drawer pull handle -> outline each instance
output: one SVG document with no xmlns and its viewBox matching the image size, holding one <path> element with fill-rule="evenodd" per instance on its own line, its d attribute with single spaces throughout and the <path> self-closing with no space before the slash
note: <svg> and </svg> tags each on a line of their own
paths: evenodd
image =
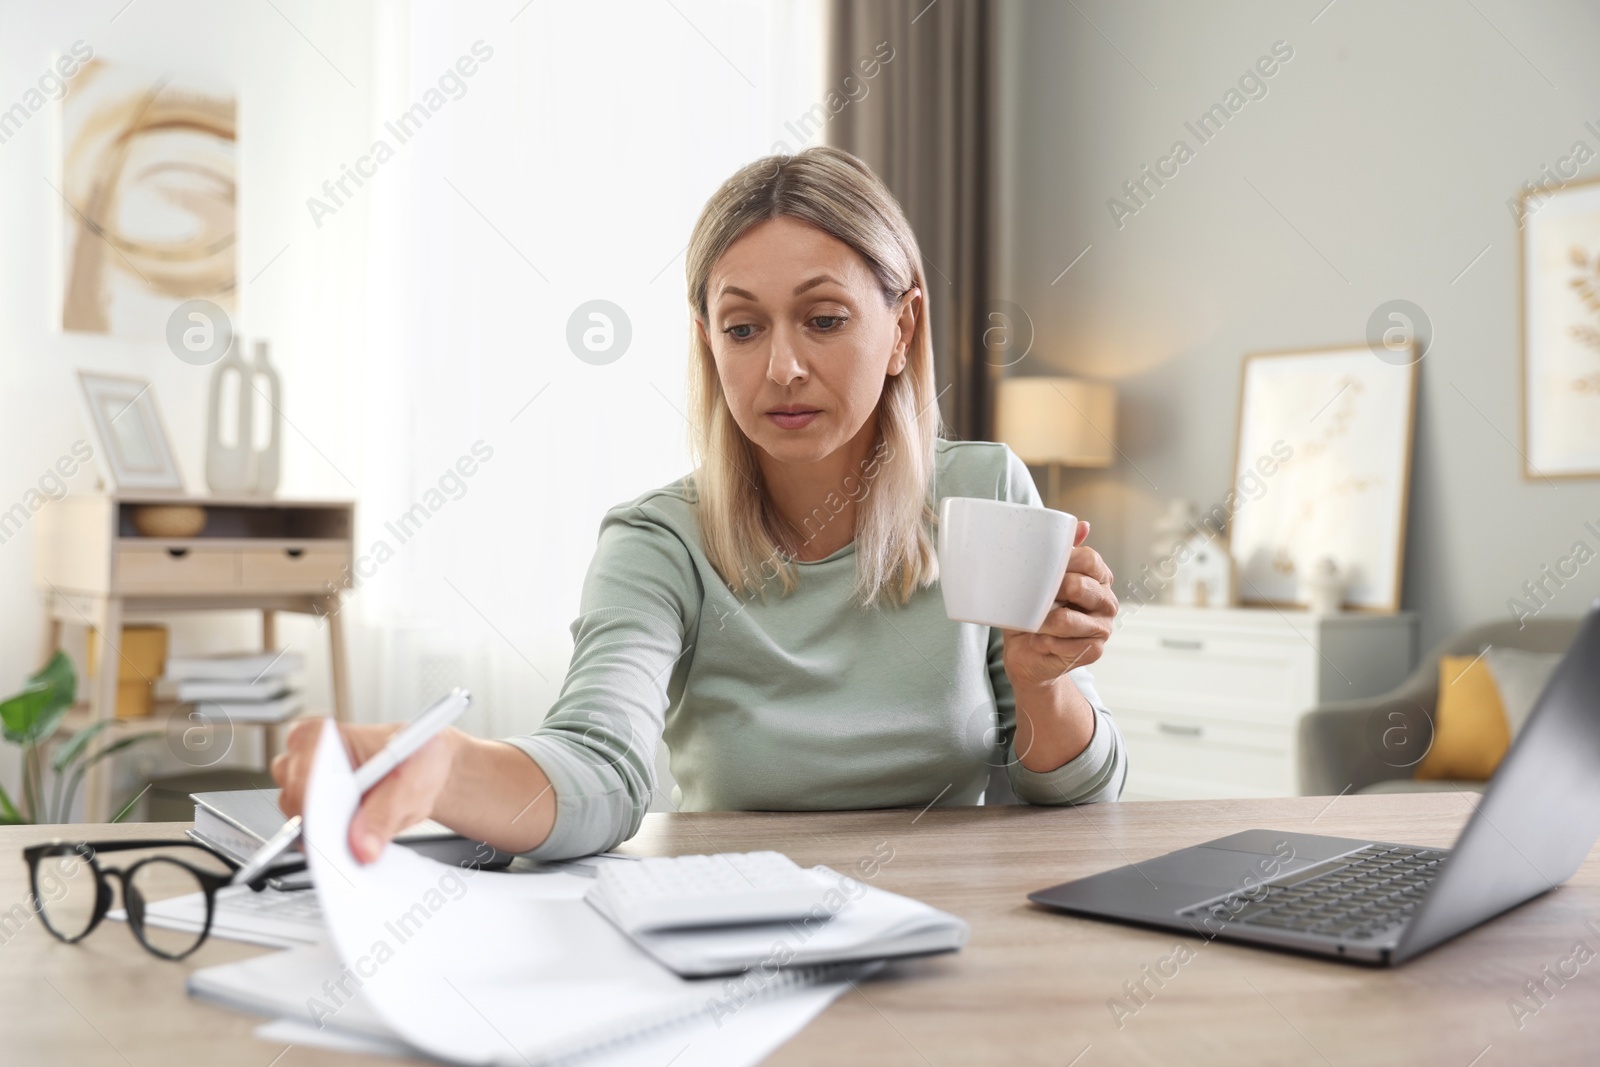
<svg viewBox="0 0 1600 1067">
<path fill-rule="evenodd" d="M 184 547 L 170 547 L 166 549 L 168 555 L 174 559 L 181 559 L 188 555 L 189 549 Z"/>
<path fill-rule="evenodd" d="M 1161 647 L 1175 650 L 1200 651 L 1204 649 L 1204 642 L 1200 640 L 1168 638 L 1163 636 L 1159 642 Z"/>
<path fill-rule="evenodd" d="M 1195 725 L 1175 724 L 1160 721 L 1157 725 L 1160 732 L 1172 735 L 1197 738 L 1203 735 L 1203 727 Z"/>
<path fill-rule="evenodd" d="M 288 557 L 292 559 L 300 559 L 304 554 L 304 548 L 288 548 L 284 550 Z"/>
</svg>

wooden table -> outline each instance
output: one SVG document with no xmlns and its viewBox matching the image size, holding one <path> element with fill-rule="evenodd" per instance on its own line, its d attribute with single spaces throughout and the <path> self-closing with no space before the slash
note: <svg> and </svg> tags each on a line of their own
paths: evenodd
<svg viewBox="0 0 1600 1067">
<path fill-rule="evenodd" d="M 1593 1063 L 1600 1056 L 1600 938 L 1583 923 L 1600 920 L 1600 859 L 1593 855 L 1570 884 L 1395 970 L 1378 970 L 1062 916 L 1035 909 L 1024 900 L 1027 891 L 1256 825 L 1445 847 L 1452 842 L 1476 798 L 1463 794 L 1129 803 L 1063 810 L 1012 807 L 805 814 L 651 815 L 627 849 L 647 855 L 779 847 L 802 864 L 826 863 L 840 869 L 893 850 L 872 883 L 960 914 L 972 924 L 971 941 L 959 954 L 906 963 L 843 997 L 770 1060 L 772 1064 L 1012 1064 L 1169 1067 L 1192 1064 L 1355 1065 L 1441 1065 L 1445 1067 Z M 263 950 L 214 940 L 183 964 L 164 963 L 146 954 L 120 925 L 108 923 L 77 947 L 58 943 L 34 921 L 0 930 L 0 1060 L 7 1064 L 137 1067 L 234 1064 L 281 1067 L 378 1062 L 369 1058 L 260 1043 L 250 1033 L 260 1020 L 185 998 L 182 981 L 188 969 L 238 959 Z M 89 838 L 178 835 L 181 826 L 0 828 L 0 913 L 26 897 L 22 845 L 64 832 Z M 1597 955 L 1540 1005 L 1525 995 L 1523 982 L 1568 958 L 1581 940 Z M 1182 942 L 1196 953 L 1140 1007 L 1124 991 Z M 1538 1010 L 1517 1024 L 1507 1002 L 1515 998 Z M 1138 1011 L 1117 1022 L 1108 1003 L 1116 998 Z"/>
</svg>

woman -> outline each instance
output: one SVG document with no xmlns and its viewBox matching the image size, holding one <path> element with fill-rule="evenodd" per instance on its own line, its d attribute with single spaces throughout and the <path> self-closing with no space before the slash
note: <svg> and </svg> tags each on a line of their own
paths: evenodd
<svg viewBox="0 0 1600 1067">
<path fill-rule="evenodd" d="M 695 227 L 687 256 L 696 473 L 607 513 L 584 587 L 573 656 L 560 696 L 539 728 L 527 736 L 487 742 L 452 729 L 428 744 L 367 796 L 350 829 L 354 854 L 370 862 L 397 831 L 429 815 L 466 836 L 541 859 L 606 851 L 635 833 L 654 791 L 654 750 L 666 740 L 680 810 L 817 810 L 977 803 L 1001 763 L 1016 797 L 1033 804 L 1066 804 L 1116 799 L 1127 773 L 1123 741 L 1082 668 L 1099 658 L 1117 607 L 1109 572 L 1080 529 L 1055 605 L 1039 634 L 998 631 L 945 618 L 931 533 L 939 498 L 952 494 L 1039 504 L 1028 470 L 1003 444 L 941 441 L 920 250 L 897 202 L 863 163 L 839 149 L 819 147 L 746 165 L 711 197 Z M 298 812 L 317 730 L 298 723 L 273 766 L 287 814 Z M 342 725 L 345 743 L 358 763 L 376 752 L 398 725 Z"/>
</svg>

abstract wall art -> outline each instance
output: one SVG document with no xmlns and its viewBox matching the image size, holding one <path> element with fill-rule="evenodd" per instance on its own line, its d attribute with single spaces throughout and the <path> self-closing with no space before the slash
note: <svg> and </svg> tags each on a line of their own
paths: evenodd
<svg viewBox="0 0 1600 1067">
<path fill-rule="evenodd" d="M 237 103 L 231 93 L 187 87 L 169 77 L 95 59 L 87 63 L 62 100 L 62 159 L 58 192 L 65 231 L 60 325 L 65 330 L 133 339 L 160 338 L 177 304 L 204 297 L 232 313 L 237 289 Z"/>
</svg>

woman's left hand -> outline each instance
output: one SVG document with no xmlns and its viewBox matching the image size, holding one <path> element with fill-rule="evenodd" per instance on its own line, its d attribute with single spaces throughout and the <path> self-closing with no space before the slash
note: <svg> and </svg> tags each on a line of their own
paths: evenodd
<svg viewBox="0 0 1600 1067">
<path fill-rule="evenodd" d="M 1098 553 L 1084 544 L 1090 529 L 1088 522 L 1079 521 L 1072 551 L 1055 602 L 1038 633 L 1003 630 L 1003 665 L 1014 688 L 1046 687 L 1060 680 L 1072 669 L 1098 661 L 1111 632 L 1119 603 L 1112 589 L 1113 575 Z"/>
</svg>

